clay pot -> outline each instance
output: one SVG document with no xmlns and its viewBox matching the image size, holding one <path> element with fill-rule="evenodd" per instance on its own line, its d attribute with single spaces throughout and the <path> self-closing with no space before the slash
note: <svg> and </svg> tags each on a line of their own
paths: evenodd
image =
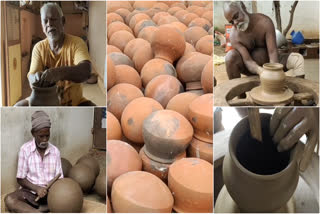
<svg viewBox="0 0 320 214">
<path fill-rule="evenodd" d="M 109 54 L 115 52 L 122 53 L 120 49 L 116 47 L 111 45 L 107 45 L 107 54 Z"/>
<path fill-rule="evenodd" d="M 69 172 L 69 177 L 75 181 L 79 184 L 81 188 L 84 193 L 88 193 L 92 188 L 94 184 L 96 176 L 95 175 L 95 171 L 86 165 L 82 163 L 81 163 L 74 165 Z"/>
<path fill-rule="evenodd" d="M 141 157 L 143 165 L 143 171 L 149 172 L 150 173 L 156 176 L 162 180 L 163 182 L 167 183 L 168 177 L 168 171 L 171 164 L 167 164 L 158 162 L 151 159 L 146 155 L 144 151 L 144 147 L 143 146 L 140 150 L 139 155 Z M 186 157 L 186 152 L 184 152 L 175 157 L 175 158 L 173 162 L 181 159 Z"/>
<path fill-rule="evenodd" d="M 165 16 L 169 16 L 171 15 L 167 12 L 159 12 L 155 14 L 152 18 L 153 21 L 157 24 L 158 24 L 158 22 L 160 19 L 161 18 Z"/>
<path fill-rule="evenodd" d="M 213 42 L 213 37 L 212 35 L 209 35 L 205 36 L 198 40 L 198 41 L 195 46 L 197 51 L 207 55 L 212 55 L 213 51 L 213 46 L 214 40 Z"/>
<path fill-rule="evenodd" d="M 203 18 L 207 20 L 211 23 L 212 26 L 213 22 L 213 15 L 212 11 L 208 11 L 204 13 L 203 13 L 201 17 L 202 18 Z"/>
<path fill-rule="evenodd" d="M 173 15 L 181 21 L 184 15 L 190 12 L 187 11 L 185 10 L 180 10 L 178 11 Z"/>
<path fill-rule="evenodd" d="M 201 7 L 205 7 L 207 5 L 208 1 L 189 1 L 187 2 L 188 8 L 196 6 Z"/>
<path fill-rule="evenodd" d="M 140 31 L 144 28 L 150 26 L 156 26 L 156 24 L 151 20 L 142 20 L 136 24 L 134 29 L 134 33 L 137 38 L 138 36 Z"/>
<path fill-rule="evenodd" d="M 142 13 L 141 11 L 134 10 L 134 11 L 127 15 L 125 21 L 125 23 L 129 26 L 130 21 L 133 16 L 137 14 Z"/>
<path fill-rule="evenodd" d="M 94 188 L 96 193 L 100 196 L 104 198 L 106 197 L 106 172 L 102 172 L 104 173 L 100 173 L 99 176 L 98 175 L 95 181 L 95 185 Z"/>
<path fill-rule="evenodd" d="M 152 112 L 159 110 L 163 110 L 163 107 L 156 101 L 150 98 L 145 97 L 141 97 L 135 99 L 128 104 L 124 110 L 121 119 L 122 129 L 124 134 L 127 138 L 135 143 L 143 144 L 144 143 L 142 133 L 142 126 L 144 119 L 148 117 Z"/>
<path fill-rule="evenodd" d="M 180 2 L 176 2 L 172 4 L 171 3 L 171 8 L 175 7 L 179 7 L 183 9 L 184 11 L 186 8 L 186 7 L 184 3 Z"/>
<path fill-rule="evenodd" d="M 145 89 L 145 95 L 146 97 L 150 97 L 156 100 L 165 108 L 172 97 L 173 97 L 178 94 L 183 92 L 184 90 L 182 85 L 177 78 L 174 77 L 169 75 L 161 75 L 154 77 L 148 84 Z"/>
<path fill-rule="evenodd" d="M 115 52 L 113 53 L 107 54 L 109 55 L 107 56 L 111 58 L 114 65 L 126 65 L 130 66 L 134 68 L 134 64 L 130 58 L 124 54 L 122 53 Z M 108 72 L 106 73 L 109 73 L 109 69 Z"/>
<path fill-rule="evenodd" d="M 130 1 L 108 1 L 107 4 L 107 13 L 110 13 L 122 8 L 122 9 L 126 9 L 130 11 L 134 10 L 133 9 L 133 8 L 129 2 Z"/>
<path fill-rule="evenodd" d="M 211 27 L 208 32 L 209 35 L 213 35 L 214 31 L 213 27 Z"/>
<path fill-rule="evenodd" d="M 198 158 L 184 158 L 177 161 L 172 164 L 169 169 L 168 180 L 168 185 L 174 197 L 174 205 L 173 209 L 177 212 L 182 213 L 190 212 L 195 213 L 213 213 L 213 166 L 208 162 Z"/>
<path fill-rule="evenodd" d="M 112 208 L 110 202 L 109 198 L 108 200 L 108 195 L 107 197 L 107 213 L 112 213 Z"/>
<path fill-rule="evenodd" d="M 98 161 L 94 158 L 86 155 L 84 156 L 83 156 L 79 159 L 78 160 L 76 163 L 76 164 L 80 163 L 86 165 L 93 170 L 94 170 L 95 174 L 95 176 L 98 176 L 100 172 L 100 167 Z"/>
<path fill-rule="evenodd" d="M 123 30 L 124 30 L 132 34 L 133 34 L 133 31 L 125 24 L 121 22 L 114 22 L 110 24 L 107 29 L 107 35 L 108 39 L 110 39 L 112 35 L 116 32 Z"/>
<path fill-rule="evenodd" d="M 207 31 L 205 30 L 201 27 L 195 26 L 196 27 L 191 27 L 187 29 L 184 33 L 184 36 L 186 41 L 194 46 L 196 45 L 197 41 L 201 39 L 203 37 L 207 35 L 208 35 Z"/>
<path fill-rule="evenodd" d="M 116 22 L 124 22 L 123 18 L 119 15 L 115 13 L 111 13 L 107 14 L 107 25 L 108 27 L 111 23 Z"/>
<path fill-rule="evenodd" d="M 158 22 L 158 25 L 163 25 L 168 24 L 174 22 L 179 22 L 179 21 L 176 17 L 169 15 L 170 16 L 165 16 L 160 18 Z"/>
<path fill-rule="evenodd" d="M 83 203 L 83 194 L 81 189 L 78 183 L 73 180 L 69 178 L 62 178 L 53 183 L 48 193 L 48 197 L 47 199 L 50 212 L 55 213 L 80 213 L 82 209 Z"/>
<path fill-rule="evenodd" d="M 150 17 L 147 15 L 143 13 L 140 13 L 136 14 L 131 18 L 129 23 L 129 27 L 133 30 L 136 24 L 142 20 L 150 20 Z"/>
<path fill-rule="evenodd" d="M 190 103 L 189 107 L 188 118 L 192 125 L 193 125 L 194 131 L 194 137 L 202 141 L 209 143 L 213 143 L 213 95 L 214 94 L 210 93 L 208 94 L 202 95 L 197 98 Z"/>
<path fill-rule="evenodd" d="M 193 129 L 190 123 L 185 117 L 178 113 L 171 110 L 161 110 L 152 113 L 144 120 L 143 125 L 143 136 L 145 144 L 145 147 L 144 151 L 149 158 L 156 161 L 163 163 L 172 163 L 176 157 L 176 156 L 185 151 L 191 140 L 193 135 Z"/>
<path fill-rule="evenodd" d="M 170 213 L 172 210 L 173 202 L 173 198 L 169 189 L 159 178 L 154 175 L 150 173 L 141 171 L 135 172 L 130 172 L 120 176 L 114 183 L 112 190 L 111 198 L 114 211 L 122 213 L 126 212 L 135 213 Z"/>
<path fill-rule="evenodd" d="M 116 85 L 109 90 L 107 94 L 107 105 L 108 111 L 109 111 L 114 114 L 114 116 L 120 121 L 121 117 L 123 111 L 127 104 L 133 100 L 134 99 L 139 97 L 143 97 L 143 94 L 140 89 L 130 84 L 125 83 L 121 83 Z"/>
<path fill-rule="evenodd" d="M 172 15 L 174 15 L 177 11 L 184 10 L 180 7 L 171 7 L 170 10 L 169 8 L 167 12 Z"/>
<path fill-rule="evenodd" d="M 197 18 L 199 18 L 199 16 L 193 13 L 188 13 L 184 15 L 184 16 L 179 20 L 187 26 L 190 24 L 188 23 L 192 23 L 190 22 Z"/>
<path fill-rule="evenodd" d="M 191 13 L 192 13 L 196 10 L 200 8 L 204 8 L 197 5 L 189 5 L 186 10 Z"/>
<path fill-rule="evenodd" d="M 142 162 L 137 152 L 133 147 L 126 143 L 122 141 L 114 140 L 109 140 L 107 143 L 107 177 L 108 191 L 110 191 L 113 183 L 117 177 L 118 178 L 121 175 L 131 171 L 140 171 L 142 168 Z"/>
<path fill-rule="evenodd" d="M 61 162 L 63 174 L 64 177 L 68 177 L 68 174 L 71 168 L 72 168 L 72 164 L 67 159 L 63 158 L 61 158 Z"/>
<path fill-rule="evenodd" d="M 112 34 L 111 39 L 110 37 L 109 44 L 112 45 L 113 45 L 117 47 L 123 52 L 126 45 L 129 41 L 134 39 L 134 36 L 132 34 L 125 30 L 121 30 Z"/>
<path fill-rule="evenodd" d="M 125 46 L 124 53 L 125 54 L 132 59 L 135 52 L 136 51 L 140 48 L 143 48 L 145 46 L 150 45 L 149 42 L 145 40 L 140 38 L 135 38 L 137 39 L 134 39 L 128 42 L 129 43 Z"/>
<path fill-rule="evenodd" d="M 186 47 L 185 51 L 183 55 L 184 56 L 191 52 L 196 52 L 196 49 L 190 44 L 186 42 Z"/>
<path fill-rule="evenodd" d="M 207 31 L 212 27 L 211 23 L 207 20 L 203 18 L 196 18 L 194 19 L 190 22 L 188 26 L 189 28 L 192 27 L 197 26 L 201 27 L 206 31 Z"/>
<path fill-rule="evenodd" d="M 149 9 L 153 7 L 157 2 L 153 1 L 135 1 L 133 5 L 133 6 L 136 10 L 140 10 L 141 11 Z"/>
<path fill-rule="evenodd" d="M 201 75 L 201 83 L 204 93 L 213 93 L 213 59 L 212 59 L 208 61 L 208 62 L 204 68 Z"/>
<path fill-rule="evenodd" d="M 186 92 L 178 94 L 171 99 L 168 103 L 166 107 L 166 109 L 175 111 L 179 113 L 185 117 L 186 118 L 187 118 L 187 114 L 189 110 L 189 106 L 192 101 L 198 97 L 199 97 L 199 94 L 190 92 Z"/>
<path fill-rule="evenodd" d="M 135 65 L 136 70 L 140 73 L 145 64 L 149 61 L 154 58 L 154 56 L 153 51 L 150 44 L 148 44 L 142 48 L 139 48 L 135 53 L 133 57 L 134 67 Z"/>
<path fill-rule="evenodd" d="M 141 38 L 146 40 L 151 43 L 152 42 L 152 38 L 154 33 L 158 28 L 154 26 L 148 26 L 150 27 L 146 27 L 141 30 L 138 35 L 138 38 Z"/>
<path fill-rule="evenodd" d="M 107 72 L 108 70 L 107 75 L 107 90 L 108 90 L 113 87 L 116 81 L 115 67 L 112 59 L 108 54 L 107 61 Z"/>
<path fill-rule="evenodd" d="M 116 84 L 125 83 L 131 84 L 135 86 L 140 89 L 142 88 L 142 85 L 140 77 L 137 71 L 133 68 L 127 65 L 117 65 L 116 67 L 115 65 L 116 75 Z"/>
<path fill-rule="evenodd" d="M 111 112 L 107 111 L 107 140 L 120 140 L 122 136 L 121 128 L 120 124 L 118 120 Z"/>
<path fill-rule="evenodd" d="M 163 25 L 161 26 L 166 26 L 175 28 L 176 29 L 177 29 L 182 35 L 187 28 L 187 25 L 186 27 L 183 23 L 179 22 L 171 22 L 171 23 Z"/>
<path fill-rule="evenodd" d="M 150 17 L 152 18 L 154 15 L 160 12 L 163 12 L 159 9 L 153 8 L 151 8 L 143 12 L 146 14 Z"/>
<path fill-rule="evenodd" d="M 229 141 L 229 151 L 224 159 L 223 166 L 223 178 L 228 192 L 242 212 L 263 212 L 270 213 L 285 205 L 295 192 L 298 183 L 299 175 L 297 160 L 295 156 L 295 149 L 285 152 L 278 153 L 275 146 L 272 141 L 272 136 L 269 135 L 269 126 L 271 115 L 267 114 L 260 114 L 263 137 L 263 142 L 257 142 L 252 139 L 250 135 L 248 117 L 243 118 L 234 128 L 231 133 Z M 252 169 L 258 170 L 260 172 L 253 172 Z M 241 149 L 247 153 L 240 153 Z M 245 154 L 247 157 L 243 158 Z"/>
<path fill-rule="evenodd" d="M 154 9 L 158 9 L 162 11 L 166 11 L 170 8 L 169 7 L 167 4 L 159 2 L 160 3 L 156 3 L 153 7 Z"/>
<path fill-rule="evenodd" d="M 58 96 L 56 83 L 52 86 L 48 87 L 39 87 L 34 84 L 32 84 L 32 91 L 30 96 L 29 105 L 32 106 L 59 106 L 60 104 L 60 100 Z"/>
<path fill-rule="evenodd" d="M 188 148 L 188 157 L 194 157 L 202 159 L 207 161 L 213 164 L 213 144 L 207 143 L 199 140 L 195 138 L 193 138 Z"/>
<path fill-rule="evenodd" d="M 172 76 L 177 77 L 177 74 L 173 65 L 166 61 L 161 59 L 152 59 L 146 63 L 142 69 L 140 74 L 143 86 L 146 87 L 147 84 L 155 77 L 162 74 L 167 74 Z"/>
<path fill-rule="evenodd" d="M 199 7 L 195 9 L 191 12 L 196 14 L 200 17 L 201 17 L 203 13 L 204 14 L 206 11 L 207 13 L 207 9 L 206 9 L 202 7 Z"/>
<path fill-rule="evenodd" d="M 124 20 L 125 20 L 127 15 L 131 13 L 130 12 L 128 9 L 124 8 L 120 8 L 115 11 L 114 12 L 121 16 L 123 19 Z"/>
<path fill-rule="evenodd" d="M 185 48 L 185 41 L 183 35 L 180 34 L 178 30 L 173 29 L 173 28 L 160 26 L 157 31 L 154 32 L 152 39 L 151 45 L 154 52 L 156 58 L 160 58 L 172 63 L 183 55 Z"/>
</svg>

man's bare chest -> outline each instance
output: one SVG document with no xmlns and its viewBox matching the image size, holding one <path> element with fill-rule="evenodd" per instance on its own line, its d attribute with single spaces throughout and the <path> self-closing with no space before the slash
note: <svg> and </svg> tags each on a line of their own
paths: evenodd
<svg viewBox="0 0 320 214">
<path fill-rule="evenodd" d="M 238 34 L 238 41 L 250 51 L 251 51 L 257 48 L 266 48 L 265 34 L 260 32 L 261 33 L 248 33 L 242 32 Z"/>
</svg>

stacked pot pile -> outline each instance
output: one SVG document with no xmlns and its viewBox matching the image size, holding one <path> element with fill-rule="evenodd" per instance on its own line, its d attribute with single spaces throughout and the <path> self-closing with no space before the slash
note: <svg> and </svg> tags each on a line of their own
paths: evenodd
<svg viewBox="0 0 320 214">
<path fill-rule="evenodd" d="M 111 206 L 115 212 L 171 212 L 172 208 L 176 211 L 207 212 L 212 212 L 212 206 L 202 209 L 194 205 L 194 209 L 181 207 L 181 201 L 185 201 L 183 193 L 176 195 L 172 193 L 177 191 L 174 186 L 189 185 L 192 191 L 187 194 L 202 198 L 197 185 L 187 184 L 178 179 L 180 172 L 173 169 L 170 187 L 170 169 L 177 162 L 194 157 L 197 162 L 196 166 L 201 168 L 204 161 L 206 166 L 204 170 L 209 172 L 212 161 L 212 123 L 209 127 L 209 106 L 212 114 L 213 65 L 212 52 L 213 46 L 212 25 L 213 3 L 206 1 L 107 1 L 107 34 L 108 42 L 107 51 L 108 55 L 107 60 L 107 142 L 108 192 Z M 207 181 L 202 180 L 203 175 L 193 177 L 206 185 Z M 168 200 L 162 201 L 153 192 L 157 192 Z M 213 182 L 212 173 L 206 176 Z M 149 190 L 144 190 L 146 184 L 150 184 Z M 211 160 L 208 152 L 211 146 Z M 149 194 L 142 197 L 142 191 Z M 207 187 L 212 192 L 212 184 Z M 182 168 L 188 165 L 182 164 Z M 136 193 L 129 196 L 132 192 Z"/>
</svg>

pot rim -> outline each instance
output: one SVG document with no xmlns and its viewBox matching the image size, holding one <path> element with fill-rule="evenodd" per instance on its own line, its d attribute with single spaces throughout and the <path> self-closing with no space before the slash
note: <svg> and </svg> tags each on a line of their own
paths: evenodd
<svg viewBox="0 0 320 214">
<path fill-rule="evenodd" d="M 229 149 L 230 156 L 233 161 L 238 168 L 240 170 L 247 175 L 254 178 L 262 180 L 273 180 L 280 177 L 293 167 L 296 160 L 294 157 L 294 151 L 296 147 L 294 146 L 290 154 L 290 158 L 289 163 L 286 168 L 285 168 L 279 172 L 274 174 L 264 175 L 254 173 L 248 170 L 240 163 L 236 157 L 235 151 L 234 150 L 232 145 L 231 147 L 231 137 L 233 134 L 235 128 L 246 121 L 248 121 L 248 116 L 247 116 L 243 118 L 242 118 L 233 129 L 230 135 L 229 142 L 229 146 L 228 151 Z M 271 114 L 265 113 L 260 113 L 260 115 L 270 116 L 271 118 Z"/>
<path fill-rule="evenodd" d="M 53 86 L 47 87 L 39 87 L 34 85 L 34 82 L 32 85 L 33 90 L 34 89 L 46 91 L 44 90 L 52 90 L 52 89 L 57 87 L 57 86 L 55 83 Z"/>
<path fill-rule="evenodd" d="M 282 71 L 283 69 L 283 65 L 279 63 L 265 63 L 264 65 L 263 63 L 263 68 L 268 70 L 271 71 L 277 71 L 281 69 Z"/>
</svg>

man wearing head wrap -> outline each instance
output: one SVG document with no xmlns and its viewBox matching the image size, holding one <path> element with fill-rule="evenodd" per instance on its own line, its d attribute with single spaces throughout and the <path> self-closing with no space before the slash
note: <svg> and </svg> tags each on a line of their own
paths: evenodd
<svg viewBox="0 0 320 214">
<path fill-rule="evenodd" d="M 21 212 L 25 213 L 30 212 L 43 212 L 48 210 L 46 198 L 47 192 L 46 185 L 56 176 L 61 173 L 60 179 L 63 177 L 60 154 L 59 150 L 49 142 L 51 124 L 49 116 L 43 111 L 37 111 L 32 114 L 31 119 L 32 128 L 31 131 L 33 138 L 31 141 L 24 143 L 20 149 L 18 160 L 18 166 L 16 178 L 20 188 L 14 192 L 7 195 L 4 200 L 7 207 L 11 212 Z M 41 198 L 38 203 L 35 200 L 38 196 Z"/>
</svg>

